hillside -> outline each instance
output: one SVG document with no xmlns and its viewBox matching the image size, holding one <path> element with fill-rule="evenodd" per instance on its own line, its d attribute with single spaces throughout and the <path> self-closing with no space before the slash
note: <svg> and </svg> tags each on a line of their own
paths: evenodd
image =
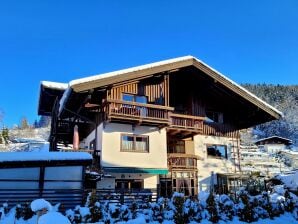
<svg viewBox="0 0 298 224">
<path fill-rule="evenodd" d="M 290 85 L 286 86 L 282 85 L 260 84 L 243 84 L 242 86 L 273 106 L 284 113 L 284 117 L 278 121 L 274 121 L 263 124 L 258 126 L 254 129 L 260 139 L 261 138 L 276 135 L 291 139 L 296 146 L 298 145 L 298 85 Z"/>
</svg>

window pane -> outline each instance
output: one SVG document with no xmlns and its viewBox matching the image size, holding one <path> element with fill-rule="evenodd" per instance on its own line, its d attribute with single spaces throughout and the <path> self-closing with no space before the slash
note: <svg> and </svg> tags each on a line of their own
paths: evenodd
<svg viewBox="0 0 298 224">
<path fill-rule="evenodd" d="M 121 148 L 122 150 L 127 151 L 131 151 L 135 150 L 133 148 L 134 140 L 133 136 L 128 136 L 124 135 L 123 137 L 122 135 Z"/>
<path fill-rule="evenodd" d="M 147 97 L 145 96 L 136 96 L 136 102 L 141 103 L 147 103 Z"/>
<path fill-rule="evenodd" d="M 227 149 L 226 145 L 211 145 L 207 146 L 207 155 L 211 157 L 226 158 L 227 158 Z"/>
<path fill-rule="evenodd" d="M 134 100 L 134 95 L 128 94 L 123 94 L 122 97 L 123 102 L 124 101 L 128 101 L 133 102 Z"/>
<path fill-rule="evenodd" d="M 136 139 L 135 142 L 135 149 L 139 151 L 148 151 L 148 142 L 147 137 L 138 136 L 134 139 Z"/>
</svg>

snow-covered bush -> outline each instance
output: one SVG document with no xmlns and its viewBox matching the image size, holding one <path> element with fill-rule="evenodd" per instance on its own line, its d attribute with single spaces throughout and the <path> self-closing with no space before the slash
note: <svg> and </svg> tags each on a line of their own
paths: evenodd
<svg viewBox="0 0 298 224">
<path fill-rule="evenodd" d="M 218 196 L 218 201 L 219 211 L 220 219 L 224 221 L 230 221 L 232 220 L 235 213 L 234 208 L 234 203 L 230 198 L 230 197 L 224 194 Z"/>
<path fill-rule="evenodd" d="M 238 215 L 240 220 L 243 221 L 247 222 L 249 223 L 257 220 L 258 218 L 257 213 L 256 215 L 253 205 L 253 203 L 251 203 L 255 201 L 251 201 L 251 197 L 248 193 L 248 192 L 242 189 L 238 192 L 237 192 L 239 199 L 239 206 L 237 206 L 237 215 Z"/>
</svg>

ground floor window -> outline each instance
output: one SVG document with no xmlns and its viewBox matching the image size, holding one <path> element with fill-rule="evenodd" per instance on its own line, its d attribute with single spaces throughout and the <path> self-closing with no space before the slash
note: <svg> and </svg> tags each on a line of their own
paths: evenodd
<svg viewBox="0 0 298 224">
<path fill-rule="evenodd" d="M 144 181 L 140 179 L 138 180 L 121 179 L 116 179 L 115 182 L 115 189 L 143 189 L 144 183 L 143 183 Z"/>
<path fill-rule="evenodd" d="M 184 193 L 185 196 L 192 196 L 197 194 L 198 190 L 197 175 L 197 171 L 173 171 L 172 170 L 171 175 L 164 176 L 160 175 L 160 192 L 161 196 L 169 197 L 174 192 L 179 192 Z"/>
</svg>

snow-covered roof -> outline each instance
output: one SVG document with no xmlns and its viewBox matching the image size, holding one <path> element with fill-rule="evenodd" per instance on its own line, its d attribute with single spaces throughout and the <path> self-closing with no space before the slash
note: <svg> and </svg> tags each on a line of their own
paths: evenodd
<svg viewBox="0 0 298 224">
<path fill-rule="evenodd" d="M 254 142 L 256 143 L 270 139 L 276 138 L 284 140 L 289 142 L 290 143 L 293 141 L 290 139 L 278 136 L 271 136 L 269 137 L 260 139 Z"/>
<path fill-rule="evenodd" d="M 174 64 L 180 62 L 189 62 L 187 61 L 192 60 L 195 58 L 192 56 L 183 56 L 185 57 L 180 57 L 172 59 L 165 60 L 158 62 L 151 63 L 143 65 L 120 70 L 101 74 L 96 75 L 83 78 L 70 81 L 69 86 L 75 89 L 76 89 L 76 86 L 89 83 L 96 81 L 102 80 L 102 81 L 108 78 L 114 78 L 131 73 L 133 73 L 143 71 L 147 69 L 151 69 L 154 68 L 171 64 Z M 129 79 L 129 77 L 125 76 L 126 79 Z M 193 63 L 189 63 L 190 66 Z"/>
<path fill-rule="evenodd" d="M 42 152 L 44 153 L 36 152 L 1 152 L 0 155 L 0 163 L 3 162 L 9 162 L 30 161 L 48 161 L 79 160 L 92 160 L 92 156 L 89 154 L 85 152 Z"/>
<path fill-rule="evenodd" d="M 43 81 L 42 80 L 41 85 L 47 88 L 55 89 L 59 90 L 63 90 L 67 89 L 68 85 L 67 83 L 52 82 L 50 81 Z"/>
<path fill-rule="evenodd" d="M 190 66 L 194 66 L 203 71 L 208 75 L 240 95 L 245 98 L 251 101 L 258 106 L 268 110 L 269 109 L 280 116 L 283 116 L 282 112 L 281 112 L 256 96 L 244 88 L 225 76 L 223 74 L 207 65 L 207 64 L 196 58 L 192 56 L 183 56 L 185 57 L 180 57 L 144 65 L 116 71 L 92 76 L 79 79 L 73 80 L 69 82 L 69 87 L 73 89 L 76 92 L 85 91 L 89 89 L 97 87 L 101 87 L 112 84 L 117 82 L 121 82 L 126 81 L 132 79 L 145 77 L 154 74 L 161 72 L 170 71 L 184 67 Z M 67 99 L 67 97 L 62 100 L 63 104 Z M 62 104 L 60 101 L 60 105 Z"/>
</svg>

